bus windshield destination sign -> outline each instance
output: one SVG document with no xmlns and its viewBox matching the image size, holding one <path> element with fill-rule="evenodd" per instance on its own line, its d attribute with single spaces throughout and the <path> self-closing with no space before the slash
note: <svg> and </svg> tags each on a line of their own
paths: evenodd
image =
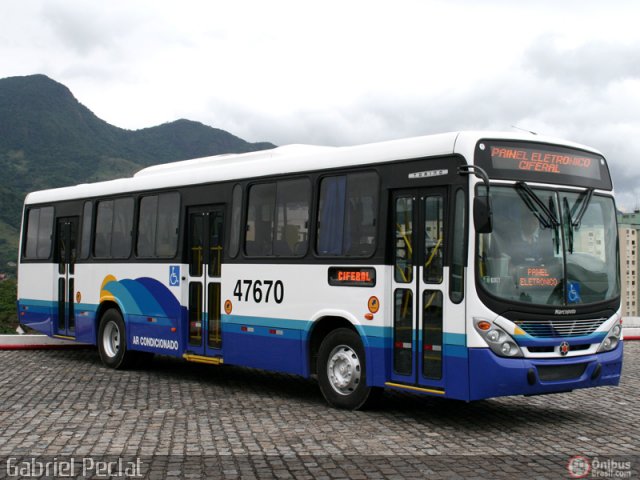
<svg viewBox="0 0 640 480">
<path fill-rule="evenodd" d="M 540 149 L 493 146 L 491 150 L 491 158 L 493 167 L 497 169 L 504 169 L 561 174 L 585 177 L 590 179 L 601 180 L 600 159 L 594 156 L 589 156 L 583 153 L 575 154 L 568 154 Z"/>
<path fill-rule="evenodd" d="M 490 179 L 551 183 L 562 185 L 597 188 L 611 190 L 612 186 L 610 175 L 604 158 L 597 154 L 573 148 L 529 142 L 501 141 L 484 140 L 477 142 L 475 158 L 475 163 L 486 171 Z"/>
</svg>

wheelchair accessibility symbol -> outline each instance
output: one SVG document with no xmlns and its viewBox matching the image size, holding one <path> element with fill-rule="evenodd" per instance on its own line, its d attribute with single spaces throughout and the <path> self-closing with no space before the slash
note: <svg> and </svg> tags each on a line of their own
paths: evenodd
<svg viewBox="0 0 640 480">
<path fill-rule="evenodd" d="M 179 286 L 180 284 L 180 266 L 178 265 L 171 265 L 170 267 L 169 278 L 169 285 L 172 286 Z"/>
<path fill-rule="evenodd" d="M 568 302 L 571 303 L 580 303 L 581 301 L 580 290 L 580 284 L 576 282 L 568 282 Z"/>
</svg>

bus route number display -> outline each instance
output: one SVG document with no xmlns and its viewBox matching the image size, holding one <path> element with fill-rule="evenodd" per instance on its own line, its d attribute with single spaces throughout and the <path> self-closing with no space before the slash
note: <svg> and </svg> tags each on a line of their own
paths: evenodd
<svg viewBox="0 0 640 480">
<path fill-rule="evenodd" d="M 499 170 L 512 170 L 578 176 L 601 181 L 601 173 L 600 158 L 580 152 L 567 153 L 549 150 L 507 146 L 490 146 L 490 153 L 493 168 Z"/>
</svg>

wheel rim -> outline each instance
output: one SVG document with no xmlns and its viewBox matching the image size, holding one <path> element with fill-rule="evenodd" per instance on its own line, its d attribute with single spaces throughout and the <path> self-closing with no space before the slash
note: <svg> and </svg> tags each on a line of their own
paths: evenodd
<svg viewBox="0 0 640 480">
<path fill-rule="evenodd" d="M 351 347 L 345 345 L 341 345 L 334 348 L 329 356 L 329 360 L 327 366 L 327 374 L 330 384 L 335 391 L 342 395 L 348 395 L 353 393 L 360 383 L 361 375 L 361 368 L 360 361 L 356 353 Z"/>
<path fill-rule="evenodd" d="M 104 350 L 108 357 L 112 358 L 117 355 L 120 348 L 120 331 L 117 324 L 114 322 L 108 322 L 104 329 L 103 338 L 103 344 Z"/>
</svg>

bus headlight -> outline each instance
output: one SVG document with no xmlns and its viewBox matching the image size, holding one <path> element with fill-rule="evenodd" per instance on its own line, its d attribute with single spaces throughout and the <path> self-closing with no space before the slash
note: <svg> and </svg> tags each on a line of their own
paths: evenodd
<svg viewBox="0 0 640 480">
<path fill-rule="evenodd" d="M 513 358 L 518 357 L 523 357 L 523 353 L 511 336 L 498 326 L 482 319 L 475 319 L 474 325 L 476 330 L 483 338 L 487 343 L 490 349 L 496 354 L 502 357 L 509 357 Z"/>
<path fill-rule="evenodd" d="M 501 336 L 499 331 L 494 329 L 491 329 L 487 334 L 487 339 L 494 343 L 495 343 L 499 342 Z"/>
<path fill-rule="evenodd" d="M 620 341 L 620 337 L 622 332 L 622 327 L 618 321 L 610 330 L 598 349 L 598 353 L 610 351 L 615 349 L 618 345 Z"/>
</svg>

